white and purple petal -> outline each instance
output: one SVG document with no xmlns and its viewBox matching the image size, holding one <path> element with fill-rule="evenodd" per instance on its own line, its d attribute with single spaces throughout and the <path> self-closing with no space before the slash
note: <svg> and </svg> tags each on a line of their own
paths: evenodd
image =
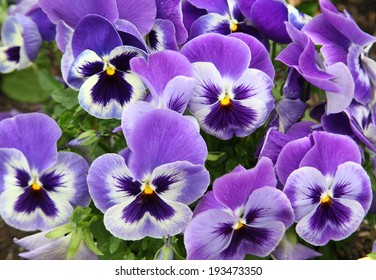
<svg viewBox="0 0 376 280">
<path fill-rule="evenodd" d="M 187 107 L 191 97 L 195 83 L 193 78 L 184 76 L 177 76 L 168 82 L 166 86 L 162 95 L 163 108 L 167 108 L 175 111 L 179 113 L 183 114 Z"/>
<path fill-rule="evenodd" d="M 156 19 L 153 26 L 151 31 L 148 33 L 147 38 L 148 43 L 151 50 L 152 51 L 172 50 L 177 51 L 179 50 L 175 35 L 175 30 L 174 26 L 172 22 L 168 20 Z"/>
<path fill-rule="evenodd" d="M 132 173 L 128 168 L 122 156 L 115 154 L 107 154 L 99 157 L 93 162 L 89 170 L 87 180 L 90 194 L 94 203 L 102 212 L 106 212 L 110 208 L 123 202 L 123 201 L 131 199 L 137 196 L 141 191 L 141 183 L 135 179 Z"/>
<path fill-rule="evenodd" d="M 177 161 L 179 162 L 170 163 L 159 166 L 153 170 L 150 180 L 150 184 L 155 187 L 155 191 L 162 199 L 179 202 L 189 205 L 195 201 L 203 195 L 210 183 L 210 177 L 208 172 L 203 165 L 194 165 L 189 162 L 183 161 Z"/>
<path fill-rule="evenodd" d="M 319 205 L 307 215 L 299 221 L 296 227 L 296 231 L 300 237 L 309 243 L 316 246 L 322 246 L 327 244 L 331 240 L 339 241 L 348 237 L 357 229 L 363 220 L 365 213 L 363 208 L 358 201 L 332 198 L 330 205 Z"/>
<path fill-rule="evenodd" d="M 168 236 L 173 236 L 181 232 L 191 219 L 192 213 L 189 207 L 181 203 L 162 199 L 157 194 L 153 193 L 152 195 L 145 195 L 141 194 L 134 198 L 131 198 L 122 203 L 109 208 L 105 213 L 104 220 L 105 227 L 116 237 L 126 240 L 139 240 L 148 236 L 156 238 L 160 238 Z"/>
<path fill-rule="evenodd" d="M 216 33 L 224 35 L 226 35 L 230 34 L 231 30 L 231 21 L 228 15 L 224 16 L 216 13 L 210 13 L 202 16 L 195 21 L 192 25 L 190 31 L 190 37 L 191 39 L 203 34 L 212 33 Z"/>
<path fill-rule="evenodd" d="M 232 230 L 232 225 L 236 224 L 237 222 L 236 218 L 224 210 L 214 209 L 197 214 L 188 225 L 184 232 L 184 242 L 187 253 L 187 259 L 191 260 L 195 259 L 199 260 L 206 259 L 219 259 L 221 251 L 227 247 L 231 240 Z"/>
<path fill-rule="evenodd" d="M 26 157 L 30 167 L 31 171 L 37 171 L 37 173 L 46 169 L 53 165 L 56 161 L 57 157 L 57 148 L 56 144 L 61 135 L 61 130 L 55 121 L 46 115 L 39 113 L 31 113 L 27 114 L 21 114 L 11 118 L 5 119 L 0 122 L 0 148 L 15 148 L 22 152 Z M 35 147 L 43 147 L 40 149 L 35 149 Z"/>
<path fill-rule="evenodd" d="M 332 184 L 331 189 L 335 198 L 339 198 L 343 199 L 354 200 L 360 203 L 364 210 L 366 214 L 370 207 L 372 200 L 372 191 L 370 179 L 366 172 L 360 164 L 352 162 L 346 162 L 339 165 Z"/>
</svg>

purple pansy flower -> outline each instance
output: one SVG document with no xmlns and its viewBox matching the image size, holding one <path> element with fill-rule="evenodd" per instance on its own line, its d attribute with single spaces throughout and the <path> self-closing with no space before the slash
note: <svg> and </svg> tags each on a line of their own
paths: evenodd
<svg viewBox="0 0 376 280">
<path fill-rule="evenodd" d="M 14 242 L 18 245 L 28 251 L 19 254 L 19 256 L 26 259 L 37 260 L 67 260 L 67 253 L 72 237 L 72 232 L 66 235 L 55 239 L 47 238 L 45 235 L 51 231 L 44 231 L 19 239 L 15 239 Z M 77 251 L 77 252 L 72 259 L 75 260 L 94 260 L 98 259 L 98 256 L 88 248 L 88 246 L 83 242 L 81 242 Z"/>
<path fill-rule="evenodd" d="M 204 34 L 188 42 L 180 51 L 192 62 L 195 73 L 195 87 L 188 107 L 193 116 L 197 119 L 202 129 L 207 133 L 222 139 L 231 139 L 234 135 L 242 137 L 250 134 L 265 122 L 274 105 L 274 99 L 272 95 L 273 82 L 269 76 L 258 69 L 248 68 L 251 62 L 251 55 L 250 48 L 242 40 L 218 34 Z"/>
<path fill-rule="evenodd" d="M 341 62 L 347 65 L 353 77 L 355 85 L 355 91 L 354 98 L 359 102 L 365 105 L 371 102 L 374 98 L 374 86 L 376 82 L 376 62 L 368 57 L 368 52 L 371 47 L 376 41 L 376 37 L 370 35 L 362 31 L 347 11 L 340 13 L 334 5 L 329 0 L 319 0 L 322 14 L 317 16 L 308 24 L 304 28 L 304 30 L 316 44 L 322 45 L 321 52 L 324 57 L 326 62 L 330 65 Z"/>
<path fill-rule="evenodd" d="M 210 181 L 209 174 L 205 168 L 204 163 L 208 153 L 205 143 L 194 125 L 188 120 L 178 113 L 167 109 L 156 109 L 144 113 L 136 120 L 132 129 L 123 131 L 128 145 L 126 158 L 116 154 L 106 154 L 96 159 L 90 167 L 88 179 L 89 190 L 95 204 L 104 214 L 104 223 L 107 229 L 116 237 L 127 240 L 138 240 L 148 236 L 159 238 L 176 235 L 185 227 L 192 217 L 192 212 L 187 205 L 192 203 L 204 194 Z"/>
<path fill-rule="evenodd" d="M 361 156 L 359 148 L 353 140 L 347 136 L 323 132 L 313 132 L 310 136 L 293 141 L 284 146 L 277 160 L 276 169 L 280 179 L 285 185 L 283 191 L 290 200 L 295 213 L 295 219 L 297 223 L 296 232 L 306 241 L 317 246 L 325 245 L 331 240 L 341 240 L 351 235 L 358 227 L 369 210 L 372 198 L 371 184 L 369 177 L 361 165 Z"/>
<path fill-rule="evenodd" d="M 123 45 L 120 36 L 113 25 L 103 17 L 95 15 L 89 15 L 82 19 L 76 27 L 72 37 L 72 52 L 74 59 L 68 74 L 67 81 L 72 88 L 79 89 L 79 93 L 78 97 L 80 105 L 88 112 L 94 116 L 105 119 L 112 118 L 121 118 L 124 107 L 133 102 L 144 99 L 145 95 L 145 89 L 143 84 L 139 77 L 131 71 L 129 63 L 132 58 L 139 56 L 148 56 L 143 50 L 135 47 Z M 95 32 L 98 37 L 91 36 Z"/>
<path fill-rule="evenodd" d="M 0 214 L 4 221 L 11 226 L 25 231 L 40 230 L 47 230 L 67 222 L 74 209 L 77 205 L 87 206 L 90 201 L 86 183 L 86 176 L 88 169 L 88 164 L 81 156 L 70 152 L 57 152 L 56 143 L 62 133 L 55 121 L 45 115 L 38 113 L 29 114 L 21 114 L 14 117 L 5 119 L 0 122 Z"/>
<path fill-rule="evenodd" d="M 213 191 L 208 192 L 201 200 L 195 210 L 195 214 L 192 220 L 184 231 L 184 240 L 187 253 L 187 259 L 243 259 L 247 253 L 257 256 L 267 256 L 274 250 L 282 238 L 287 228 L 293 223 L 294 215 L 289 201 L 282 191 L 276 188 L 277 181 L 271 160 L 267 158 L 261 158 L 255 168 L 247 170 L 240 165 L 230 173 L 215 180 L 213 186 Z"/>
<path fill-rule="evenodd" d="M 326 92 L 327 104 L 327 114 L 337 113 L 341 112 L 351 104 L 354 94 L 354 83 L 349 70 L 346 65 L 341 62 L 338 62 L 334 64 L 328 65 L 322 60 L 317 52 L 313 43 L 310 39 L 304 32 L 300 31 L 290 24 L 291 23 L 286 22 L 287 31 L 289 34 L 293 42 L 286 47 L 277 57 L 276 59 L 293 68 L 309 82 Z"/>
<path fill-rule="evenodd" d="M 8 16 L 2 25 L 1 32 L 1 38 L 3 46 L 0 47 L 0 73 L 8 73 L 17 70 L 25 69 L 31 65 L 32 61 L 36 59 L 38 53 L 42 43 L 42 39 L 35 23 L 30 18 L 20 14 L 12 16 Z"/>
<path fill-rule="evenodd" d="M 301 244 L 291 241 L 287 235 L 285 235 L 282 239 L 277 247 L 272 253 L 272 255 L 275 259 L 280 260 L 305 260 L 314 258 L 322 256 L 323 255 L 310 248 Z"/>
</svg>

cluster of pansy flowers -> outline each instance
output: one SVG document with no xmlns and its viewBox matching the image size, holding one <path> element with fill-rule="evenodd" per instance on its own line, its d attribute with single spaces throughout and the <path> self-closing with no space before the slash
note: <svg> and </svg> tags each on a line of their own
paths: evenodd
<svg viewBox="0 0 376 280">
<path fill-rule="evenodd" d="M 42 113 L 4 115 L 0 125 L 0 216 L 8 225 L 21 230 L 42 232 L 14 241 L 27 250 L 20 256 L 33 259 L 95 259 L 100 252 L 95 245 L 88 226 L 95 215 L 81 209 L 90 205 L 102 212 L 104 225 L 113 236 L 125 240 L 139 240 L 146 237 L 168 238 L 182 233 L 188 259 L 242 259 L 248 254 L 260 257 L 271 255 L 277 259 L 305 259 L 321 256 L 312 246 L 324 246 L 331 240 L 342 240 L 354 233 L 370 210 L 375 212 L 370 177 L 362 166 L 367 158 L 376 164 L 375 96 L 376 62 L 367 55 L 376 38 L 363 32 L 347 12 L 341 12 L 328 0 L 319 0 L 321 13 L 313 18 L 303 14 L 283 0 L 170 0 L 80 0 L 29 0 L 12 6 L 2 26 L 0 54 L 0 72 L 6 73 L 28 67 L 36 57 L 43 40 L 55 41 L 62 54 L 61 71 L 65 84 L 78 92 L 79 105 L 89 114 L 100 119 L 119 119 L 127 145 L 123 150 L 101 155 L 90 163 L 79 155 L 71 152 L 58 152 L 56 143 L 62 132 L 53 119 Z M 239 166 L 210 183 L 210 175 L 205 166 L 208 150 L 202 134 L 213 136 L 224 142 L 235 137 L 250 137 L 261 126 L 266 127 L 266 133 L 258 149 L 256 166 L 250 169 Z M 287 72 L 282 95 L 277 101 L 273 93 L 275 69 L 269 53 L 271 41 L 284 47 L 275 59 L 283 63 Z M 311 121 L 300 121 L 308 109 L 309 89 L 313 86 L 323 91 L 326 100 L 310 109 Z M 285 233 L 294 229 L 308 247 L 291 241 Z"/>
</svg>

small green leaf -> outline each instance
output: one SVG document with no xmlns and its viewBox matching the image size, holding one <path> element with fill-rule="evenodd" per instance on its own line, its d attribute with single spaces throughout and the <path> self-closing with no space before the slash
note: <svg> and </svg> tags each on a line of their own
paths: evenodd
<svg viewBox="0 0 376 280">
<path fill-rule="evenodd" d="M 67 259 L 71 259 L 75 256 L 79 249 L 83 240 L 83 233 L 81 230 L 77 229 L 72 232 L 71 240 L 67 251 Z"/>
<path fill-rule="evenodd" d="M 209 153 L 206 160 L 209 161 L 215 161 L 219 160 L 222 156 L 227 155 L 223 152 L 209 152 Z"/>
<path fill-rule="evenodd" d="M 103 254 L 98 248 L 93 239 L 93 237 L 91 233 L 89 228 L 85 228 L 83 232 L 84 234 L 84 239 L 85 243 L 89 249 L 93 252 L 98 255 L 103 255 Z"/>
<path fill-rule="evenodd" d="M 59 89 L 52 92 L 52 99 L 63 106 L 65 108 L 69 110 L 75 107 L 78 103 L 77 92 L 76 92 L 71 89 L 67 88 L 68 89 Z"/>
<path fill-rule="evenodd" d="M 110 243 L 109 252 L 112 254 L 117 251 L 119 247 L 122 242 L 122 240 L 117 238 L 113 236 L 112 235 Z"/>
<path fill-rule="evenodd" d="M 71 223 L 69 223 L 58 227 L 53 230 L 49 232 L 45 235 L 46 238 L 55 239 L 66 235 L 67 234 L 71 233 L 75 228 Z"/>
<path fill-rule="evenodd" d="M 367 256 L 373 260 L 376 260 L 376 252 L 374 252 L 367 255 Z"/>
</svg>

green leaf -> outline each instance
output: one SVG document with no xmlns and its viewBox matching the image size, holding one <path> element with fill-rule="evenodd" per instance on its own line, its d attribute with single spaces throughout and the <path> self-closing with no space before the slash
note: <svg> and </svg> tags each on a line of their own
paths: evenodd
<svg viewBox="0 0 376 280">
<path fill-rule="evenodd" d="M 112 254 L 117 251 L 119 247 L 122 242 L 122 240 L 113 236 L 112 235 L 110 243 L 109 252 Z"/>
<path fill-rule="evenodd" d="M 83 232 L 84 234 L 84 239 L 85 243 L 89 249 L 93 252 L 98 255 L 103 255 L 103 254 L 98 248 L 93 239 L 93 237 L 90 231 L 90 228 L 85 228 Z"/>
<path fill-rule="evenodd" d="M 75 256 L 79 249 L 82 241 L 83 241 L 83 233 L 81 230 L 77 229 L 73 231 L 72 234 L 71 240 L 67 251 L 67 259 L 71 259 Z"/>
<path fill-rule="evenodd" d="M 10 98 L 20 102 L 37 103 L 42 102 L 47 99 L 51 92 L 45 91 L 41 85 L 39 81 L 38 71 L 35 67 L 31 67 L 24 70 L 18 71 L 13 72 L 9 74 L 2 75 L 1 90 Z"/>
<path fill-rule="evenodd" d="M 376 260 L 376 252 L 374 252 L 367 255 L 367 256 L 373 260 Z"/>
<path fill-rule="evenodd" d="M 58 227 L 53 230 L 49 232 L 45 235 L 46 238 L 55 239 L 66 235 L 67 234 L 71 233 L 75 228 L 76 227 L 73 227 L 71 223 L 69 223 Z"/>
<path fill-rule="evenodd" d="M 209 161 L 216 161 L 218 160 L 225 155 L 227 155 L 223 152 L 209 152 L 209 153 L 206 160 Z"/>
<path fill-rule="evenodd" d="M 65 108 L 69 110 L 70 110 L 75 107 L 78 103 L 77 92 L 76 92 L 73 90 L 68 88 L 66 89 L 55 90 L 51 95 L 53 100 L 60 104 Z"/>
</svg>

